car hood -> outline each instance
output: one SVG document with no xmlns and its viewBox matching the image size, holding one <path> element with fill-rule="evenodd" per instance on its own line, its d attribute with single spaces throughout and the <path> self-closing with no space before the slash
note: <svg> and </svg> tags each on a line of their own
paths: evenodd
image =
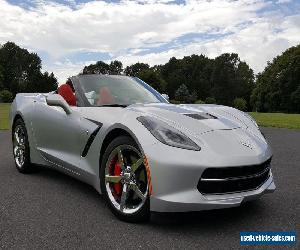
<svg viewBox="0 0 300 250">
<path fill-rule="evenodd" d="M 147 104 L 143 105 L 132 105 L 127 108 L 139 112 L 141 115 L 153 117 L 162 121 L 186 134 L 191 138 L 196 139 L 201 147 L 204 146 L 217 154 L 222 154 L 225 147 L 231 155 L 247 155 L 251 154 L 254 156 L 260 155 L 267 150 L 268 146 L 266 141 L 256 124 L 249 115 L 234 108 L 218 105 L 206 105 L 186 104 L 182 105 L 164 104 Z"/>
<path fill-rule="evenodd" d="M 128 107 L 128 109 L 139 112 L 144 116 L 150 116 L 165 122 L 168 124 L 181 130 L 186 130 L 191 133 L 196 134 L 201 134 L 217 130 L 230 130 L 240 128 L 247 128 L 247 125 L 240 119 L 232 114 L 230 111 L 234 110 L 234 109 L 227 107 L 215 105 L 195 105 L 191 104 L 180 105 L 166 104 L 160 103 L 158 104 L 146 104 L 132 105 Z"/>
</svg>

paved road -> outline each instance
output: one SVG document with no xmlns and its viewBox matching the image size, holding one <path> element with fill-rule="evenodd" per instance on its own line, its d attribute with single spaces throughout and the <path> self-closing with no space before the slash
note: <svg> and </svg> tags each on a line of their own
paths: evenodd
<svg viewBox="0 0 300 250">
<path fill-rule="evenodd" d="M 129 249 L 133 248 L 158 249 L 240 249 L 239 236 L 239 231 L 279 231 L 283 230 L 296 231 L 299 237 L 300 229 L 299 223 L 300 215 L 300 131 L 283 129 L 264 128 L 263 130 L 270 142 L 274 151 L 273 170 L 277 186 L 276 192 L 252 203 L 245 204 L 238 208 L 201 212 L 178 214 L 154 214 L 148 224 L 128 224 L 117 220 L 109 211 L 100 195 L 91 187 L 69 177 L 54 171 L 46 169 L 34 174 L 28 175 L 19 174 L 15 168 L 12 157 L 9 132 L 0 132 L 0 249 Z M 282 245 L 275 249 L 283 249 Z M 254 249 L 251 245 L 247 249 Z M 297 245 L 299 249 L 299 238 Z"/>
</svg>

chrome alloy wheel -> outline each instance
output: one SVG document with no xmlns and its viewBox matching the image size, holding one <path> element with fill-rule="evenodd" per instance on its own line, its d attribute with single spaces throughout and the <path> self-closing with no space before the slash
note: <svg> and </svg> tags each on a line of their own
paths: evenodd
<svg viewBox="0 0 300 250">
<path fill-rule="evenodd" d="M 140 152 L 135 147 L 128 145 L 120 145 L 113 150 L 110 154 L 105 169 L 105 185 L 108 197 L 115 208 L 119 211 L 125 214 L 132 214 L 138 211 L 144 204 L 147 198 L 148 192 L 147 172 L 144 163 L 144 159 Z"/>
<path fill-rule="evenodd" d="M 14 130 L 13 139 L 13 148 L 14 158 L 17 165 L 21 169 L 25 162 L 26 150 L 26 135 L 24 129 L 21 125 L 17 125 Z"/>
</svg>

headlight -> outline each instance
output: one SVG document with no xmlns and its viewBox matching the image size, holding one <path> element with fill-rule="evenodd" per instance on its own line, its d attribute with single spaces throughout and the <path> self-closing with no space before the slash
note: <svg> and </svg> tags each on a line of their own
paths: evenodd
<svg viewBox="0 0 300 250">
<path fill-rule="evenodd" d="M 176 129 L 171 127 L 167 124 L 163 122 L 153 118 L 141 116 L 136 119 L 143 124 L 150 132 L 156 139 L 165 144 L 170 146 L 191 150 L 200 151 L 201 149 L 198 145 L 189 138 L 182 133 Z"/>
</svg>

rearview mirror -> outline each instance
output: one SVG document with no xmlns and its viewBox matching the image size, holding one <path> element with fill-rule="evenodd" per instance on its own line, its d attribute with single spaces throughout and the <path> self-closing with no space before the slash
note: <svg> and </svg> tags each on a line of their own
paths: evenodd
<svg viewBox="0 0 300 250">
<path fill-rule="evenodd" d="M 46 97 L 46 101 L 49 106 L 54 106 L 61 107 L 68 115 L 72 113 L 72 111 L 67 103 L 63 98 L 63 97 L 57 94 L 50 94 Z"/>
<path fill-rule="evenodd" d="M 169 96 L 166 94 L 162 94 L 163 98 L 167 100 L 169 103 Z"/>
</svg>

